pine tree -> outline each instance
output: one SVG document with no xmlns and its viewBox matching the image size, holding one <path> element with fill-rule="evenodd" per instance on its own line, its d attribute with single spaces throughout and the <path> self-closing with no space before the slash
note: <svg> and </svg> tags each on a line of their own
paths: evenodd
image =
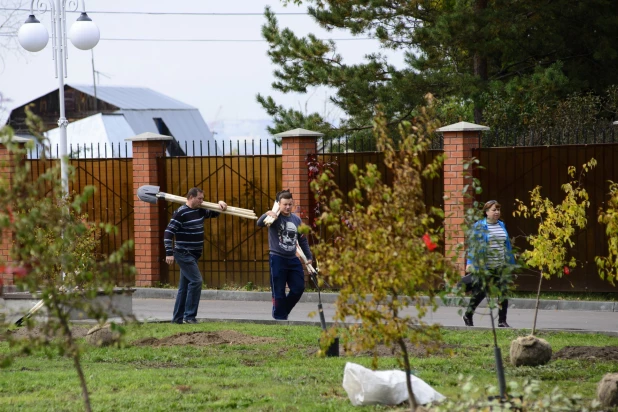
<svg viewBox="0 0 618 412">
<path fill-rule="evenodd" d="M 345 118 L 336 127 L 317 113 L 307 114 L 278 105 L 272 98 L 258 95 L 258 100 L 276 122 L 271 132 L 275 133 L 297 127 L 327 132 L 332 136 L 352 133 L 370 135 L 375 108 L 379 104 L 384 108 L 387 124 L 394 130 L 396 125 L 415 116 L 415 109 L 427 92 L 431 92 L 443 105 L 460 107 L 459 120 L 482 122 L 484 95 L 509 96 L 534 88 L 533 97 L 545 101 L 557 101 L 574 92 L 591 92 L 601 94 L 614 83 L 618 65 L 618 50 L 614 40 L 618 34 L 618 10 L 612 0 L 591 0 L 584 2 L 569 0 L 548 1 L 526 0 L 517 1 L 493 0 L 438 1 L 434 0 L 306 0 L 283 0 L 284 3 L 307 4 L 309 13 L 320 26 L 328 30 L 344 29 L 354 36 L 371 36 L 380 40 L 382 47 L 405 53 L 405 68 L 395 68 L 382 53 L 367 55 L 363 64 L 346 64 L 332 41 L 323 41 L 312 35 L 298 37 L 289 29 L 280 28 L 274 14 L 267 8 L 265 14 L 267 21 L 261 32 L 269 44 L 269 56 L 276 67 L 274 89 L 283 92 L 304 92 L 313 87 L 324 86 L 336 90 L 331 102 L 343 112 Z"/>
</svg>

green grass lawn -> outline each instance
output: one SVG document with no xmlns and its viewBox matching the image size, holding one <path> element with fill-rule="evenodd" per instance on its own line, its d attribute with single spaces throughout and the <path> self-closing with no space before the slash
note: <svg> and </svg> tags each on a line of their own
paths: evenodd
<svg viewBox="0 0 618 412">
<path fill-rule="evenodd" d="M 335 358 L 319 358 L 315 355 L 320 329 L 310 326 L 265 325 L 223 322 L 192 325 L 151 324 L 129 326 L 125 338 L 128 346 L 121 348 L 94 348 L 84 342 L 82 359 L 94 411 L 194 411 L 236 409 L 267 411 L 334 411 L 359 410 L 351 405 L 342 386 L 344 364 L 349 361 L 370 367 L 372 358 L 351 356 Z M 84 410 L 77 376 L 70 359 L 60 356 L 47 357 L 42 354 L 18 357 L 10 367 L 0 370 L 0 410 L 65 411 Z M 460 374 L 474 377 L 473 382 L 482 387 L 497 384 L 490 331 L 456 331 L 444 330 L 443 335 L 453 352 L 411 359 L 412 367 L 422 379 L 446 396 L 453 396 L 460 391 L 458 378 Z M 507 363 L 510 341 L 519 335 L 516 330 L 499 330 L 499 344 L 504 355 L 507 381 L 531 378 L 540 380 L 544 388 L 551 389 L 556 386 L 568 394 L 577 392 L 589 399 L 594 398 L 597 383 L 605 373 L 617 371 L 618 362 L 576 361 L 555 360 L 542 367 L 513 368 Z M 161 338 L 186 331 L 218 331 L 233 330 L 248 335 L 276 338 L 276 342 L 250 345 L 180 346 L 166 347 L 132 346 L 131 342 L 148 337 Z M 568 345 L 602 346 L 618 344 L 618 338 L 591 334 L 553 333 L 540 335 L 551 343 L 554 352 Z M 397 368 L 394 358 L 379 358 L 379 369 Z M 368 407 L 362 410 L 398 410 L 391 407 Z M 0 354 L 9 351 L 7 342 L 0 342 Z"/>
</svg>

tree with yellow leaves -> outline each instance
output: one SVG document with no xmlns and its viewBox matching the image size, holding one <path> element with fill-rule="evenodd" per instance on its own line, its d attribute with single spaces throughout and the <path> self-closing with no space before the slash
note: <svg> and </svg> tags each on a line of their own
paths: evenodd
<svg viewBox="0 0 618 412">
<path fill-rule="evenodd" d="M 338 333 L 342 333 L 345 350 L 372 350 L 379 344 L 395 347 L 399 361 L 406 374 L 410 408 L 417 409 L 410 377 L 411 369 L 407 344 L 433 346 L 440 340 L 438 325 L 428 325 L 421 320 L 436 305 L 435 298 L 443 292 L 442 285 L 445 277 L 454 284 L 457 276 L 450 261 L 435 249 L 443 238 L 443 230 L 436 222 L 443 217 L 443 212 L 435 207 L 428 210 L 423 201 L 422 179 L 436 177 L 441 166 L 442 157 L 427 165 L 422 164 L 420 155 L 427 149 L 431 132 L 436 126 L 431 110 L 432 98 L 428 96 L 429 107 L 420 109 L 414 122 L 400 129 L 401 137 L 397 151 L 393 139 L 388 136 L 385 117 L 378 115 L 375 120 L 374 127 L 379 149 L 385 153 L 385 163 L 394 176 L 392 188 L 384 183 L 376 165 L 369 164 L 364 171 L 353 165 L 349 167 L 355 179 L 355 186 L 347 195 L 352 202 L 348 205 L 328 172 L 323 173 L 312 184 L 313 191 L 320 194 L 318 201 L 322 207 L 316 223 L 329 233 L 328 238 L 314 249 L 321 262 L 321 273 L 326 275 L 330 283 L 340 288 L 336 309 L 335 320 L 341 327 L 350 317 L 360 322 L 352 325 L 348 324 L 339 330 L 334 327 L 325 332 L 326 336 L 323 342 L 329 343 Z M 417 309 L 416 316 L 404 310 L 411 305 Z M 373 361 L 377 367 L 377 354 Z"/>
<path fill-rule="evenodd" d="M 608 240 L 608 256 L 595 256 L 595 261 L 597 265 L 599 274 L 602 279 L 607 280 L 613 287 L 615 284 L 615 280 L 618 279 L 618 183 L 610 181 L 609 193 L 610 197 L 608 204 L 607 210 L 599 210 L 599 216 L 598 221 L 606 226 L 606 233 Z"/>
<path fill-rule="evenodd" d="M 516 208 L 514 215 L 539 220 L 538 231 L 535 235 L 527 235 L 526 238 L 531 247 L 520 254 L 528 267 L 537 269 L 539 273 L 539 281 L 532 332 L 533 336 L 535 332 L 541 286 L 543 278 L 548 279 L 553 276 L 561 277 L 568 269 L 576 267 L 577 263 L 574 257 L 567 259 L 567 251 L 574 246 L 573 236 L 578 228 L 582 229 L 587 225 L 586 211 L 590 204 L 588 194 L 582 185 L 582 176 L 596 166 L 597 161 L 593 158 L 583 165 L 578 180 L 574 179 L 578 170 L 573 166 L 568 166 L 568 173 L 572 180 L 561 187 L 566 196 L 561 203 L 556 205 L 549 199 L 541 196 L 541 186 L 536 186 L 530 193 L 530 204 L 526 205 L 520 200 L 516 198 Z"/>
</svg>

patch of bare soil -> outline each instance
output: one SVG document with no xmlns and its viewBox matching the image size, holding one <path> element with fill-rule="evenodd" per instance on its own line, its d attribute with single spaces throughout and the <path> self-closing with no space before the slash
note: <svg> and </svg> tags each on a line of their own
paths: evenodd
<svg viewBox="0 0 618 412">
<path fill-rule="evenodd" d="M 414 358 L 422 358 L 430 356 L 448 356 L 453 349 L 457 348 L 457 345 L 440 344 L 428 346 L 426 345 L 414 345 L 407 342 L 406 347 L 409 357 Z M 398 345 L 396 346 L 390 347 L 380 344 L 372 351 L 366 351 L 348 354 L 343 353 L 348 356 L 373 356 L 376 352 L 378 357 L 388 357 L 397 356 L 401 351 Z"/>
<path fill-rule="evenodd" d="M 131 343 L 135 346 L 153 346 L 153 347 L 186 345 L 199 346 L 208 346 L 225 344 L 234 345 L 272 343 L 278 341 L 275 338 L 259 337 L 247 335 L 231 330 L 208 332 L 186 332 L 180 333 L 167 337 L 159 339 L 153 337 L 140 339 Z"/>
<path fill-rule="evenodd" d="M 618 361 L 618 346 L 606 346 L 602 347 L 588 346 L 566 346 L 553 354 L 552 359 L 581 359 L 607 361 Z"/>
<path fill-rule="evenodd" d="M 433 345 L 414 345 L 406 341 L 406 349 L 410 358 L 424 358 L 430 356 L 449 356 L 453 350 L 459 347 L 458 345 L 441 344 Z M 345 350 L 342 343 L 340 343 L 340 352 L 341 356 L 357 357 L 362 356 L 374 356 L 374 352 L 377 357 L 391 357 L 398 356 L 400 349 L 398 345 L 390 347 L 380 344 L 375 347 L 373 351 L 366 350 L 362 351 Z M 315 354 L 319 349 L 310 350 L 311 354 Z"/>
<path fill-rule="evenodd" d="M 46 331 L 40 326 L 35 326 L 31 329 L 24 326 L 15 329 L 9 332 L 9 333 L 13 339 L 27 339 L 31 340 L 46 337 L 51 340 L 53 331 Z M 88 331 L 92 326 L 80 326 L 75 325 L 71 329 L 72 334 L 74 338 L 81 338 L 85 337 Z M 61 337 L 62 335 L 60 331 L 56 331 L 56 337 Z"/>
</svg>

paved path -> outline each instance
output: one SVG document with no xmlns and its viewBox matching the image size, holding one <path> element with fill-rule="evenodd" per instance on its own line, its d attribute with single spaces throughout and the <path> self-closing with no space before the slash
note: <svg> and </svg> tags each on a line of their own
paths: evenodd
<svg viewBox="0 0 618 412">
<path fill-rule="evenodd" d="M 198 321 L 219 320 L 287 324 L 311 324 L 319 327 L 319 318 L 317 314 L 318 293 L 305 293 L 302 299 L 293 310 L 288 321 L 274 321 L 271 316 L 271 292 L 252 292 L 203 290 L 198 313 Z M 585 332 L 601 332 L 618 337 L 618 302 L 562 301 L 541 301 L 537 322 L 537 330 L 557 330 Z M 133 294 L 132 305 L 133 313 L 139 321 L 167 322 L 171 320 L 176 293 L 176 289 L 137 288 Z M 461 308 L 452 299 L 448 299 L 434 312 L 429 312 L 423 321 L 433 324 L 440 324 L 447 328 L 465 328 L 460 314 Z M 508 322 L 514 329 L 531 329 L 533 321 L 535 301 L 531 299 L 511 299 L 508 316 Z M 334 304 L 338 296 L 336 293 L 323 293 L 321 297 L 327 323 L 332 322 L 335 311 Z M 474 322 L 477 328 L 490 328 L 490 319 L 487 308 L 484 301 L 474 315 Z M 36 301 L 23 302 L 24 307 L 18 312 L 25 313 Z M 403 313 L 415 316 L 417 311 L 413 308 L 408 308 Z M 0 302 L 0 310 L 10 314 L 9 310 Z M 310 317 L 311 312 L 316 316 Z"/>
<path fill-rule="evenodd" d="M 294 308 L 287 322 L 274 321 L 271 316 L 271 300 L 226 300 L 201 299 L 198 314 L 198 320 L 237 320 L 270 323 L 299 324 L 308 323 L 319 325 L 319 319 L 317 315 L 312 318 L 308 316 L 312 312 L 317 312 L 317 306 L 315 302 L 301 302 Z M 580 305 L 575 304 L 563 309 L 540 310 L 537 321 L 537 328 L 545 330 L 549 329 L 589 332 L 596 331 L 618 336 L 618 313 L 606 310 L 573 310 Z M 167 298 L 133 298 L 133 312 L 140 321 L 170 321 L 175 299 Z M 430 323 L 436 323 L 449 327 L 464 327 L 457 307 L 440 306 L 436 312 L 429 313 L 424 320 Z M 508 321 L 513 328 L 531 328 L 534 314 L 534 309 L 509 308 Z M 475 325 L 479 327 L 490 327 L 490 320 L 487 307 L 479 307 L 474 318 Z M 327 322 L 331 322 L 334 314 L 334 303 L 323 303 L 324 311 Z M 407 313 L 416 314 L 415 309 L 408 309 Z"/>
</svg>

